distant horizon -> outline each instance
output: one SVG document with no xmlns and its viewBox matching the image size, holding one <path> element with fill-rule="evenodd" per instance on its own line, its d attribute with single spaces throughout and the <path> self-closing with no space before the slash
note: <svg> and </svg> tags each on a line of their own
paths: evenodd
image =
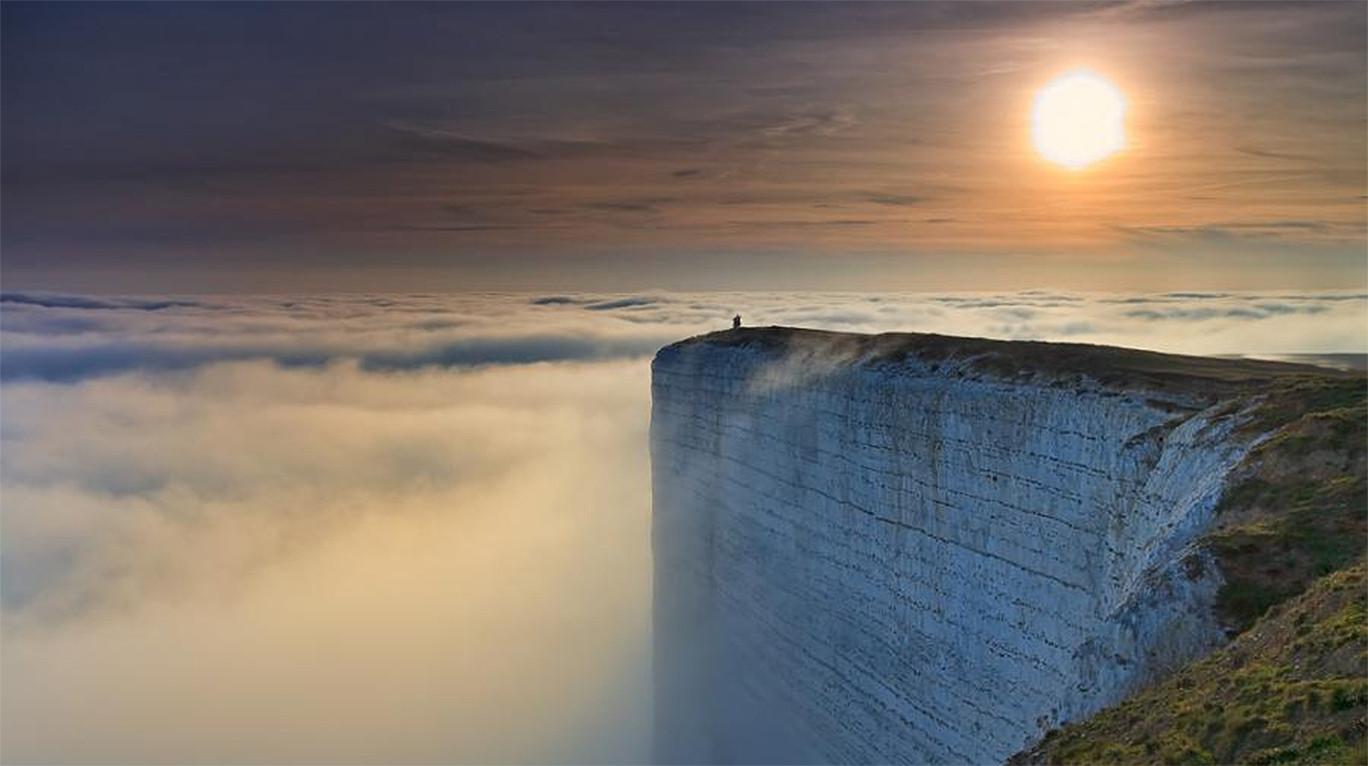
<svg viewBox="0 0 1368 766">
<path fill-rule="evenodd" d="M 219 278 L 201 273 L 188 283 L 173 274 L 162 277 L 114 272 L 71 273 L 45 278 L 3 276 L 0 286 L 5 292 L 41 292 L 102 295 L 167 294 L 193 295 L 348 294 L 478 293 L 483 292 L 531 293 L 575 292 L 580 293 L 707 292 L 920 293 L 1065 291 L 1082 293 L 1273 292 L 1282 290 L 1312 292 L 1368 291 L 1368 255 L 1365 251 L 1364 279 L 1354 282 L 1336 281 L 1331 273 L 1302 272 L 1300 279 L 1263 280 L 1257 271 L 1222 281 L 1213 275 L 1214 281 L 1154 274 L 1090 286 L 1075 284 L 1073 280 L 1033 282 L 1003 275 L 986 280 L 986 285 L 949 279 L 933 280 L 935 287 L 910 275 L 901 279 L 884 274 L 877 284 L 837 286 L 805 280 L 787 285 L 767 285 L 763 273 L 725 279 L 725 272 L 689 274 L 669 283 L 643 281 L 628 277 L 608 277 L 604 283 L 588 281 L 592 275 L 580 274 L 561 280 L 515 282 L 498 279 L 474 285 L 456 275 L 447 275 L 453 284 L 434 285 L 433 275 L 377 269 L 388 277 L 376 280 L 368 270 L 354 271 L 345 276 L 304 277 L 293 285 L 278 275 L 255 276 L 241 272 L 225 273 Z M 1133 268 L 1139 272 L 1155 271 L 1137 263 Z M 709 286 L 729 282 L 729 286 Z M 1089 281 L 1084 274 L 1078 280 Z"/>
</svg>

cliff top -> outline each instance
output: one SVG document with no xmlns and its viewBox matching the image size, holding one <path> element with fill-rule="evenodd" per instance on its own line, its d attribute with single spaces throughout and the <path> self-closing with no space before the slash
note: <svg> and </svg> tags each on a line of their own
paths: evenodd
<svg viewBox="0 0 1368 766">
<path fill-rule="evenodd" d="M 1086 376 L 1106 385 L 1215 396 L 1253 392 L 1274 384 L 1314 378 L 1354 379 L 1362 374 L 1303 364 L 1234 358 L 1192 356 L 1100 345 L 1035 341 L 1008 341 L 908 332 L 862 334 L 776 326 L 732 329 L 697 336 L 670 345 L 664 350 L 700 344 L 754 348 L 783 354 L 826 355 L 868 365 L 900 362 L 912 357 L 932 364 L 954 361 L 967 363 L 974 370 L 1009 378 L 1039 373 L 1056 377 Z"/>
</svg>

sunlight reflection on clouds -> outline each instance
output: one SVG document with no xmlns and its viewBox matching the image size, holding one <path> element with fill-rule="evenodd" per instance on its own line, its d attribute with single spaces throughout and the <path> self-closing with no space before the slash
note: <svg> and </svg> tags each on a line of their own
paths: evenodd
<svg viewBox="0 0 1368 766">
<path fill-rule="evenodd" d="M 860 331 L 902 330 L 1118 344 L 1192 353 L 1362 352 L 1368 349 L 1368 296 L 1359 293 L 1031 294 L 773 294 L 242 296 L 120 298 L 5 293 L 0 361 L 0 478 L 3 482 L 3 734 L 7 760 L 45 760 L 377 762 L 643 760 L 649 734 L 649 471 L 646 448 L 650 353 L 673 339 L 724 327 L 738 310 L 749 325 L 794 324 Z"/>
</svg>

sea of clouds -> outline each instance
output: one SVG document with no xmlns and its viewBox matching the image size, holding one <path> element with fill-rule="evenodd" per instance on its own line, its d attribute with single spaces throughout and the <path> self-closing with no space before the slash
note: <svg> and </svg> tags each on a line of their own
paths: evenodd
<svg viewBox="0 0 1368 766">
<path fill-rule="evenodd" d="M 750 324 L 781 324 L 859 331 L 901 330 L 1113 344 L 1204 355 L 1361 354 L 1368 350 L 1368 294 L 1356 292 L 1108 294 L 1031 292 L 1004 294 L 655 293 L 634 295 L 508 294 L 276 296 L 89 296 L 7 292 L 0 297 L 0 583 L 3 624 L 0 755 L 11 762 L 641 762 L 648 756 L 650 715 L 649 357 L 666 342 L 727 326 L 736 311 Z"/>
</svg>

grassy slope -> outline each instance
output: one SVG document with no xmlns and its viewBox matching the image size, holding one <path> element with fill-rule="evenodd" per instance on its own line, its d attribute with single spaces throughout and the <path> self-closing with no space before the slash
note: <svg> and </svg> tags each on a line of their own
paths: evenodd
<svg viewBox="0 0 1368 766">
<path fill-rule="evenodd" d="M 1363 553 L 1368 536 L 1368 399 L 1362 380 L 1303 380 L 1276 386 L 1245 428 L 1274 434 L 1248 457 L 1223 499 L 1216 528 L 1207 541 L 1220 560 L 1227 580 L 1219 606 L 1227 623 L 1237 632 L 1250 626 L 1269 607 L 1303 591 L 1317 578 L 1346 566 Z"/>
<path fill-rule="evenodd" d="M 1135 764 L 1140 763 L 1296 763 L 1301 764 L 1368 763 L 1365 729 L 1368 694 L 1368 627 L 1365 621 L 1365 567 L 1362 563 L 1320 579 L 1309 591 L 1279 607 L 1229 645 L 1121 703 L 1086 720 L 1051 732 L 1041 744 L 1013 760 L 1019 763 Z"/>
<path fill-rule="evenodd" d="M 1216 527 L 1207 539 L 1227 579 L 1217 605 L 1226 624 L 1240 635 L 1229 645 L 1116 706 L 1051 733 L 1039 746 L 1013 759 L 1022 763 L 1225 763 L 1368 764 L 1368 585 L 1365 581 L 1365 546 L 1368 542 L 1368 490 L 1365 486 L 1365 450 L 1368 445 L 1368 400 L 1362 379 L 1315 378 L 1280 381 L 1270 390 L 1245 428 L 1272 434 L 1241 466 L 1222 504 Z"/>
</svg>

